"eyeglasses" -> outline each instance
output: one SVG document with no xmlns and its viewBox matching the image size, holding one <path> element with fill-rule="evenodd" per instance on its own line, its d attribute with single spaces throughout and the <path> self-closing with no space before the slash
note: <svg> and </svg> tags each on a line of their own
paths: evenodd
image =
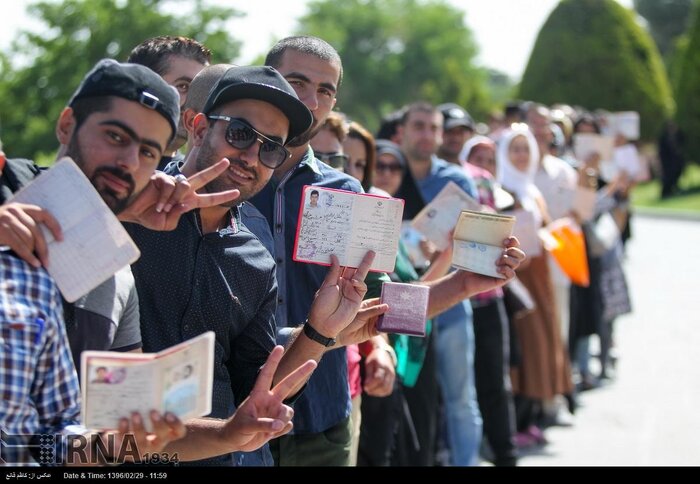
<svg viewBox="0 0 700 484">
<path fill-rule="evenodd" d="M 248 122 L 243 119 L 220 115 L 207 115 L 208 118 L 214 120 L 223 120 L 229 123 L 226 129 L 225 135 L 225 139 L 229 145 L 236 149 L 241 150 L 247 149 L 257 141 L 261 143 L 258 155 L 260 162 L 268 168 L 275 169 L 282 165 L 291 154 L 282 144 L 264 135 L 251 126 Z"/>
<path fill-rule="evenodd" d="M 349 156 L 335 152 L 319 152 L 315 151 L 314 153 L 317 158 L 326 163 L 333 168 L 338 169 L 343 169 L 349 160 Z"/>
<path fill-rule="evenodd" d="M 397 173 L 402 171 L 403 169 L 402 165 L 398 164 L 387 164 L 379 162 L 378 161 L 375 165 L 375 171 L 380 172 L 387 171 L 391 173 Z"/>
</svg>

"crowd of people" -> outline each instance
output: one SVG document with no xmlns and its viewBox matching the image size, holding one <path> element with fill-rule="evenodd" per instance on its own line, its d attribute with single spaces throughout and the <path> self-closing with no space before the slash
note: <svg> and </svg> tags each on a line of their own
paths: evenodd
<svg viewBox="0 0 700 484">
<path fill-rule="evenodd" d="M 10 196 L 42 172 L 32 161 L 9 157 L 1 166 L 0 203 L 1 287 L 2 363 L 0 427 L 17 442 L 0 456 L 6 464 L 44 464 L 31 442 L 37 435 L 87 436 L 90 441 L 135 438 L 140 453 L 126 463 L 163 452 L 195 465 L 476 466 L 484 455 L 497 466 L 516 466 L 520 449 L 546 444 L 543 429 L 575 411 L 577 391 L 593 388 L 611 372 L 614 318 L 631 310 L 621 260 L 623 244 L 629 234 L 629 191 L 639 173 L 634 169 L 603 176 L 598 152 L 577 161 L 570 142 L 574 133 L 601 132 L 596 115 L 566 106 L 514 103 L 488 126 L 476 123 L 464 108 L 452 103 L 435 106 L 419 100 L 386 117 L 377 135 L 334 109 L 343 77 L 342 61 L 333 47 L 318 37 L 293 36 L 275 43 L 262 66 L 211 65 L 211 52 L 199 42 L 184 37 L 156 37 L 136 46 L 125 63 L 105 58 L 86 74 L 57 121 L 58 157 L 70 155 L 128 231 L 142 253 L 139 259 L 72 304 L 62 299 L 46 268 L 49 263 L 48 234 L 61 241 L 61 227 L 49 210 L 13 202 Z M 573 284 L 539 241 L 525 254 L 516 236 L 504 240 L 495 278 L 451 268 L 452 247 L 440 251 L 428 240 L 401 240 L 393 273 L 369 272 L 374 253 L 369 250 L 358 268 L 341 267 L 333 255 L 331 268 L 292 260 L 302 189 L 308 185 L 404 199 L 404 220 L 411 221 L 449 183 L 455 184 L 488 211 L 526 213 L 535 230 L 565 217 L 583 229 L 590 279 L 586 287 Z M 216 335 L 211 415 L 182 422 L 173 413 L 125 414 L 119 428 L 99 433 L 80 427 L 79 355 L 86 350 L 157 352 L 207 331 Z M 425 337 L 378 333 L 375 321 L 390 308 L 378 301 L 383 281 L 427 284 L 430 291 Z M 594 218 L 584 220 L 556 201 L 560 191 L 578 186 L 597 189 Z M 600 335 L 600 375 L 591 373 L 589 339 Z M 610 216 L 619 230 L 614 241 L 601 240 L 597 224 Z M 89 456 L 102 464 L 121 463 L 115 456 Z M 635 149 L 624 139 L 618 139 L 619 149 Z M 60 463 L 86 464 L 70 460 L 67 450 Z"/>
</svg>

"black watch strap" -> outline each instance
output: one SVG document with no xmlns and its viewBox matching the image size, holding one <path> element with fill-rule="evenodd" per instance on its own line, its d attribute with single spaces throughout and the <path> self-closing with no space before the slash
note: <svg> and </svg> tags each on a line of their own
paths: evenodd
<svg viewBox="0 0 700 484">
<path fill-rule="evenodd" d="M 303 325 L 303 331 L 306 336 L 310 339 L 326 347 L 332 346 L 336 344 L 335 338 L 329 338 L 324 336 L 314 329 L 307 320 Z"/>
</svg>

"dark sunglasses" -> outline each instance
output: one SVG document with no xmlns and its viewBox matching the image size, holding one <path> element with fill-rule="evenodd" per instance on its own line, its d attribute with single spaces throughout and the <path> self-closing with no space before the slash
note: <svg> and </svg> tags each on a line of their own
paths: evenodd
<svg viewBox="0 0 700 484">
<path fill-rule="evenodd" d="M 275 169 L 282 165 L 291 154 L 282 144 L 265 136 L 250 125 L 247 121 L 243 119 L 220 115 L 207 115 L 208 118 L 214 120 L 223 120 L 229 123 L 226 129 L 225 135 L 225 139 L 229 145 L 236 149 L 241 150 L 247 149 L 257 141 L 261 143 L 258 153 L 259 161 L 268 168 Z"/>
<path fill-rule="evenodd" d="M 403 169 L 402 165 L 398 164 L 386 164 L 378 162 L 375 165 L 375 171 L 380 172 L 387 171 L 392 173 L 396 173 L 402 171 Z"/>
<path fill-rule="evenodd" d="M 315 152 L 314 153 L 316 157 L 333 168 L 336 169 L 343 169 L 349 160 L 348 155 L 342 154 L 335 152 Z"/>
</svg>

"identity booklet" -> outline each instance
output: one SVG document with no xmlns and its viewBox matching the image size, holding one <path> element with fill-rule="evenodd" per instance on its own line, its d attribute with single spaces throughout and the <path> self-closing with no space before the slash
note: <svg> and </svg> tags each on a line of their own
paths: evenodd
<svg viewBox="0 0 700 484">
<path fill-rule="evenodd" d="M 120 222 L 103 200 L 80 168 L 69 158 L 65 157 L 18 192 L 10 201 L 36 205 L 49 211 L 61 226 L 64 240 L 57 242 L 45 226 L 40 225 L 48 246 L 49 263 L 46 269 L 55 281 L 64 298 L 69 302 L 73 302 L 99 285 L 124 267 L 136 261 L 140 257 L 140 252 Z"/>
<path fill-rule="evenodd" d="M 454 235 L 454 245 L 452 265 L 461 269 L 476 273 L 504 279 L 506 277 L 497 271 L 496 262 L 503 252 L 503 241 L 511 235 L 515 222 L 515 217 L 486 212 L 462 211 L 458 220 Z"/>
<path fill-rule="evenodd" d="M 377 330 L 389 333 L 398 333 L 419 336 L 425 336 L 425 330 L 429 298 L 429 287 L 423 285 L 404 283 L 385 282 L 382 286 L 380 301 L 389 305 L 389 311 L 380 316 L 377 323 Z"/>
<path fill-rule="evenodd" d="M 481 205 L 454 182 L 450 181 L 438 194 L 435 198 L 422 209 L 412 221 L 412 226 L 435 244 L 438 250 L 442 251 L 446 249 L 451 242 L 449 235 L 456 223 L 462 210 L 470 210 L 477 211 L 481 210 Z"/>
<path fill-rule="evenodd" d="M 82 421 L 87 428 L 99 430 L 117 429 L 120 417 L 130 417 L 132 412 L 140 412 L 147 430 L 150 426 L 149 411 L 172 412 L 182 420 L 207 415 L 211 413 L 215 333 L 210 331 L 157 353 L 130 353 L 103 351 L 84 351 L 81 356 L 81 387 L 83 404 Z"/>
<path fill-rule="evenodd" d="M 376 255 L 370 270 L 378 272 L 393 272 L 400 237 L 404 200 L 306 185 L 303 189 L 293 256 L 294 261 L 330 265 L 332 253 L 338 257 L 341 266 L 358 267 L 368 250 L 374 250 Z"/>
</svg>

